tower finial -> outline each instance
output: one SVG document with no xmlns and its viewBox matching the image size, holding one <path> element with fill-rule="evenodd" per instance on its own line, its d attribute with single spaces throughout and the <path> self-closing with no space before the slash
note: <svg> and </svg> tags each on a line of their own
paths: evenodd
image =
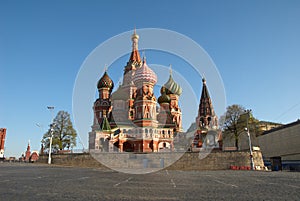
<svg viewBox="0 0 300 201">
<path fill-rule="evenodd" d="M 142 59 L 143 63 L 147 61 L 146 60 L 145 50 L 143 50 L 142 57 Z"/>
<path fill-rule="evenodd" d="M 137 43 L 138 42 L 139 36 L 136 32 L 136 28 L 134 28 L 134 32 L 131 37 L 132 41 Z"/>
<path fill-rule="evenodd" d="M 202 80 L 203 84 L 206 84 L 206 80 L 204 74 L 202 76 Z"/>
<path fill-rule="evenodd" d="M 172 66 L 173 65 L 169 64 L 169 72 L 171 76 L 172 74 Z"/>
<path fill-rule="evenodd" d="M 104 71 L 107 72 L 107 68 L 108 68 L 106 63 L 104 66 Z"/>
</svg>

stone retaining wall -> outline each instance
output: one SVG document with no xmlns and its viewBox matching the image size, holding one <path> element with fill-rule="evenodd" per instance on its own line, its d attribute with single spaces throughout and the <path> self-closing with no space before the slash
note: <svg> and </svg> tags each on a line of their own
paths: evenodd
<svg viewBox="0 0 300 201">
<path fill-rule="evenodd" d="M 202 154 L 194 152 L 188 152 L 184 153 L 182 157 L 174 163 L 167 168 L 171 170 L 221 170 L 230 169 L 230 166 L 250 166 L 250 156 L 249 152 L 245 151 L 235 151 L 229 152 L 213 151 L 206 156 Z M 96 160 L 88 153 L 81 154 L 62 154 L 58 155 L 54 154 L 52 156 L 52 163 L 58 165 L 72 166 L 85 167 L 106 168 L 106 166 L 101 164 Z M 261 152 L 256 151 L 254 154 L 254 162 L 255 166 L 264 167 L 263 163 L 262 156 Z M 173 153 L 164 153 L 162 154 L 153 154 L 152 156 L 159 160 L 159 159 L 164 158 L 166 167 L 168 163 L 168 155 Z M 137 161 L 136 164 L 129 161 L 127 169 L 131 167 L 130 166 L 143 168 L 144 163 Z M 48 155 L 44 155 L 39 158 L 38 163 L 47 163 Z M 116 164 L 121 154 L 115 153 L 109 156 L 115 158 Z M 153 163 L 154 166 L 149 168 L 159 168 L 160 163 Z"/>
</svg>

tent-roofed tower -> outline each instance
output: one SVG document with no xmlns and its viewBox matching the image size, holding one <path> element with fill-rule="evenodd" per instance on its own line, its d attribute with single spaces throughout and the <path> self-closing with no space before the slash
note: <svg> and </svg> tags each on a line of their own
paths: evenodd
<svg viewBox="0 0 300 201">
<path fill-rule="evenodd" d="M 135 29 L 134 32 L 131 37 L 132 43 L 132 49 L 129 60 L 124 68 L 123 86 L 126 87 L 132 84 L 132 79 L 137 68 L 141 67 L 142 63 L 140 55 L 138 48 L 138 46 L 139 34 L 138 36 Z"/>
<path fill-rule="evenodd" d="M 198 111 L 198 115 L 196 118 L 196 122 L 197 128 L 194 137 L 192 145 L 193 146 L 193 150 L 197 150 L 197 148 L 218 148 L 222 147 L 221 145 L 222 141 L 222 137 L 221 130 L 218 129 L 218 118 L 215 113 L 214 110 L 211 98 L 207 87 L 205 78 L 202 79 L 202 85 L 203 83 L 202 89 Z"/>
<path fill-rule="evenodd" d="M 31 152 L 30 147 L 30 141 L 28 141 L 28 144 L 27 149 L 25 153 L 25 161 L 28 162 L 30 161 Z"/>
<path fill-rule="evenodd" d="M 125 101 L 124 99 L 126 106 L 126 113 L 128 114 L 128 118 L 127 120 L 132 120 L 134 119 L 134 113 L 133 102 L 135 98 L 136 88 L 136 87 L 132 80 L 135 74 L 136 70 L 142 66 L 142 63 L 140 55 L 138 48 L 139 35 L 136 33 L 136 29 L 134 29 L 134 32 L 131 37 L 132 45 L 132 50 L 128 61 L 125 67 L 124 68 L 124 73 L 122 85 L 120 90 L 125 94 L 126 94 Z M 124 121 L 126 121 L 126 120 L 125 118 Z"/>
<path fill-rule="evenodd" d="M 210 97 L 209 92 L 207 87 L 205 78 L 203 78 L 202 81 L 203 85 L 202 90 L 199 107 L 198 110 L 198 115 L 196 119 L 197 126 L 200 128 L 207 128 L 205 129 L 212 128 L 217 128 L 218 126 L 217 116 L 215 114 L 211 98 Z"/>
</svg>

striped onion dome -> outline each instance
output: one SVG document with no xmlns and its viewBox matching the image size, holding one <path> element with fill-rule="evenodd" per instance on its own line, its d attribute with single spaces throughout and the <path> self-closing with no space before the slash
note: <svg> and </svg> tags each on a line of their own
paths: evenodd
<svg viewBox="0 0 300 201">
<path fill-rule="evenodd" d="M 146 59 L 144 57 L 143 59 L 143 63 L 141 67 L 137 69 L 133 78 L 133 81 L 135 84 L 139 82 L 149 82 L 153 84 L 153 85 L 156 84 L 157 80 L 157 76 L 154 72 L 154 71 L 149 68 L 146 63 Z"/>
<path fill-rule="evenodd" d="M 167 90 L 166 91 L 167 94 L 175 94 L 179 96 L 181 95 L 182 91 L 182 90 L 181 86 L 174 81 L 171 74 L 170 73 L 169 79 L 164 85 L 164 86 Z"/>
</svg>

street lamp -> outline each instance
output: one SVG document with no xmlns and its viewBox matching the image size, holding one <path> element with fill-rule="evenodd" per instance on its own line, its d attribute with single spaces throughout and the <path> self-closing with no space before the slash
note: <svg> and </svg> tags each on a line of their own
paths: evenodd
<svg viewBox="0 0 300 201">
<path fill-rule="evenodd" d="M 51 164 L 51 159 L 52 145 L 52 141 L 54 130 L 55 124 L 53 123 L 51 124 L 50 125 L 50 140 L 49 149 L 48 164 Z M 54 107 L 52 106 L 47 106 L 47 109 L 50 110 L 52 118 L 52 123 L 54 119 L 53 118 L 53 113 Z"/>
<path fill-rule="evenodd" d="M 251 110 L 245 110 L 245 112 L 247 115 L 247 128 L 246 126 L 245 131 L 247 131 L 248 140 L 249 144 L 250 156 L 251 166 L 251 170 L 254 170 L 254 164 L 253 153 L 252 148 L 251 137 L 250 135 L 248 121 L 249 123 L 249 118 Z"/>
<path fill-rule="evenodd" d="M 35 125 L 40 128 L 44 135 L 44 126 L 42 124 L 38 123 L 35 124 Z M 41 147 L 41 149 L 40 154 L 43 155 L 44 153 L 44 148 L 43 150 L 44 144 L 44 140 L 42 137 L 42 141 L 40 142 L 42 142 Z"/>
</svg>

